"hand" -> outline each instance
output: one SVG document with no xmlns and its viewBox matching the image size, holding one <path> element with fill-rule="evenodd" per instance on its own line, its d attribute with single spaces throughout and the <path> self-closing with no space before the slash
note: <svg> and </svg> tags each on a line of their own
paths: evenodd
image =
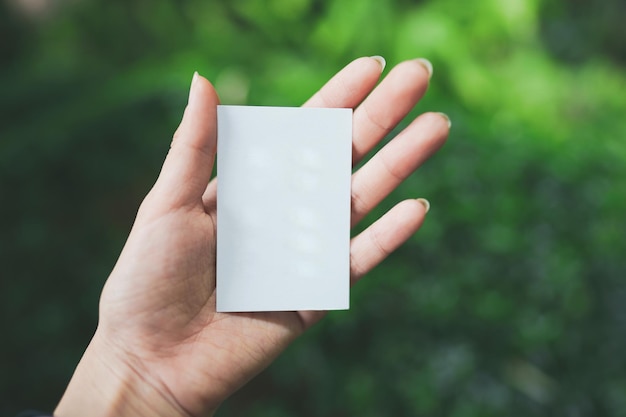
<svg viewBox="0 0 626 417">
<path fill-rule="evenodd" d="M 189 416 L 211 415 L 223 400 L 267 366 L 290 343 L 323 316 L 324 312 L 215 313 L 216 180 L 210 181 L 216 149 L 216 108 L 218 98 L 211 84 L 196 74 L 192 82 L 188 104 L 158 179 L 142 204 L 125 247 L 102 292 L 98 328 L 77 369 L 55 413 L 57 417 L 112 415 Z M 416 60 L 401 63 L 375 88 L 383 68 L 376 58 L 359 58 L 345 67 L 304 105 L 312 107 L 353 107 L 353 163 L 357 163 L 399 123 L 425 93 L 430 75 L 429 63 Z M 450 123 L 443 114 L 427 113 L 420 116 L 352 175 L 352 225 L 357 223 L 444 143 Z M 351 241 L 351 282 L 356 282 L 420 228 L 428 207 L 424 200 L 402 201 Z"/>
</svg>

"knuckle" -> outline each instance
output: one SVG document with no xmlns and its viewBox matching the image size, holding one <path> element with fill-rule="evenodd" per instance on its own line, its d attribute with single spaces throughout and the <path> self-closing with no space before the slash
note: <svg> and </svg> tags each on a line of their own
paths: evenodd
<svg viewBox="0 0 626 417">
<path fill-rule="evenodd" d="M 362 194 L 354 192 L 351 195 L 351 208 L 353 221 L 357 221 L 368 212 L 368 205 L 364 200 Z"/>
<path fill-rule="evenodd" d="M 369 234 L 370 240 L 373 246 L 379 253 L 383 258 L 389 255 L 390 252 L 383 243 L 379 234 L 375 227 L 371 227 Z"/>
</svg>

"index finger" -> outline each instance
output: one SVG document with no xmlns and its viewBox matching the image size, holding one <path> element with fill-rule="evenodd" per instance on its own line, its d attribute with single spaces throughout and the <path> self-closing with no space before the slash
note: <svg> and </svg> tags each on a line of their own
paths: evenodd
<svg viewBox="0 0 626 417">
<path fill-rule="evenodd" d="M 384 68 L 384 59 L 377 56 L 375 57 L 362 57 L 353 61 L 341 70 L 334 76 L 317 92 L 306 102 L 302 105 L 304 107 L 354 108 L 363 101 L 376 85 Z"/>
</svg>

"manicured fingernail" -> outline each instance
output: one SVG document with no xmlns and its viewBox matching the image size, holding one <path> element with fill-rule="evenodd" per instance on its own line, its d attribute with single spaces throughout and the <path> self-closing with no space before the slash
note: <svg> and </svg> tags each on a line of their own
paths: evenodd
<svg viewBox="0 0 626 417">
<path fill-rule="evenodd" d="M 194 87 L 196 83 L 199 74 L 196 70 L 193 75 L 189 93 L 188 102 L 191 102 L 194 96 Z"/>
<path fill-rule="evenodd" d="M 451 126 L 451 121 L 448 115 L 444 113 L 440 112 L 438 114 L 442 116 L 447 122 L 449 129 Z"/>
<path fill-rule="evenodd" d="M 386 61 L 384 57 L 376 55 L 376 56 L 369 57 L 375 60 L 380 64 L 381 68 L 381 72 L 385 69 L 386 65 Z"/>
<path fill-rule="evenodd" d="M 424 58 L 418 58 L 416 61 L 420 63 L 427 71 L 429 75 L 429 80 L 432 76 L 433 72 L 433 67 L 432 63 L 428 60 Z"/>
<path fill-rule="evenodd" d="M 418 198 L 417 201 L 421 203 L 425 208 L 425 213 L 427 213 L 428 212 L 430 208 L 430 205 L 429 201 L 423 198 Z"/>
</svg>

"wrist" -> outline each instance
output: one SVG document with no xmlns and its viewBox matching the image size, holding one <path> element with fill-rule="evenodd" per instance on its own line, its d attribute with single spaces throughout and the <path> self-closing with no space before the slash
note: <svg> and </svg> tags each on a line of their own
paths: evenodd
<svg viewBox="0 0 626 417">
<path fill-rule="evenodd" d="M 190 414 L 179 405 L 174 398 L 150 382 L 148 377 L 126 362 L 118 359 L 113 351 L 100 342 L 97 332 L 80 361 L 63 396 L 54 413 L 55 417 L 89 416 L 94 417 L 141 417 L 145 416 L 158 417 L 190 417 Z"/>
</svg>

